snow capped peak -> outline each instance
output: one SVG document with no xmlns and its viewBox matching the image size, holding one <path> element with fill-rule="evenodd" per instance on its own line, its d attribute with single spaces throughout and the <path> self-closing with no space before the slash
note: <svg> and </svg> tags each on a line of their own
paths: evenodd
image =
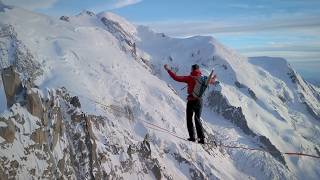
<svg viewBox="0 0 320 180">
<path fill-rule="evenodd" d="M 113 13 L 106 11 L 104 12 L 102 12 L 97 15 L 100 19 L 104 18 L 108 19 L 108 20 L 113 22 L 119 24 L 123 30 L 131 34 L 131 35 L 135 35 L 137 32 L 136 26 L 131 23 L 124 18 Z"/>
</svg>

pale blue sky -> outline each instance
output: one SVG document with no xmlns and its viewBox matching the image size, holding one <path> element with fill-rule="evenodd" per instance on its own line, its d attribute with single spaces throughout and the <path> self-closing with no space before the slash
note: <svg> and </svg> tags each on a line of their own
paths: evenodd
<svg viewBox="0 0 320 180">
<path fill-rule="evenodd" d="M 247 56 L 273 56 L 284 57 L 295 65 L 302 62 L 306 62 L 304 69 L 308 71 L 312 67 L 312 72 L 316 75 L 320 77 L 320 72 L 316 71 L 320 68 L 320 0 L 225 0 L 223 1 L 213 0 L 105 0 L 9 0 L 2 0 L 3 2 L 21 6 L 30 9 L 47 14 L 55 16 L 68 15 L 74 15 L 85 9 L 91 10 L 97 12 L 108 10 L 124 17 L 135 24 L 144 24 L 159 32 L 163 32 L 171 36 L 180 37 L 185 37 L 195 35 L 209 35 L 213 36 L 226 45 Z"/>
</svg>

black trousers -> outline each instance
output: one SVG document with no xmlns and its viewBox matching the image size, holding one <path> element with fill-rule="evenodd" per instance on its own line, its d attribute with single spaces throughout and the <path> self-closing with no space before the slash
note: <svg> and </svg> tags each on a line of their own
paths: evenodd
<svg viewBox="0 0 320 180">
<path fill-rule="evenodd" d="M 190 138 L 195 138 L 193 120 L 192 121 L 193 115 L 195 115 L 194 117 L 197 134 L 198 138 L 202 139 L 206 138 L 204 136 L 203 127 L 200 118 L 202 110 L 202 100 L 201 99 L 197 100 L 189 100 L 187 103 L 186 113 L 187 121 L 187 126 Z"/>
</svg>

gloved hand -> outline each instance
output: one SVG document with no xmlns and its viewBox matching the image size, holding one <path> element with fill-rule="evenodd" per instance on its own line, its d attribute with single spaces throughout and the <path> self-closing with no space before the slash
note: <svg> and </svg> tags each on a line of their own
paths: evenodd
<svg viewBox="0 0 320 180">
<path fill-rule="evenodd" d="M 166 64 L 165 63 L 164 68 L 167 72 L 169 69 L 168 65 Z"/>
</svg>

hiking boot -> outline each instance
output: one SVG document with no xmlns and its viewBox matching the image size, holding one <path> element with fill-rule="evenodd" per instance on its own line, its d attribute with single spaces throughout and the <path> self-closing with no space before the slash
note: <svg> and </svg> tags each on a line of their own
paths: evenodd
<svg viewBox="0 0 320 180">
<path fill-rule="evenodd" d="M 204 139 L 201 139 L 197 142 L 200 144 L 205 144 L 205 143 Z"/>
<path fill-rule="evenodd" d="M 186 139 L 189 141 L 195 142 L 195 138 L 190 138 Z"/>
</svg>

